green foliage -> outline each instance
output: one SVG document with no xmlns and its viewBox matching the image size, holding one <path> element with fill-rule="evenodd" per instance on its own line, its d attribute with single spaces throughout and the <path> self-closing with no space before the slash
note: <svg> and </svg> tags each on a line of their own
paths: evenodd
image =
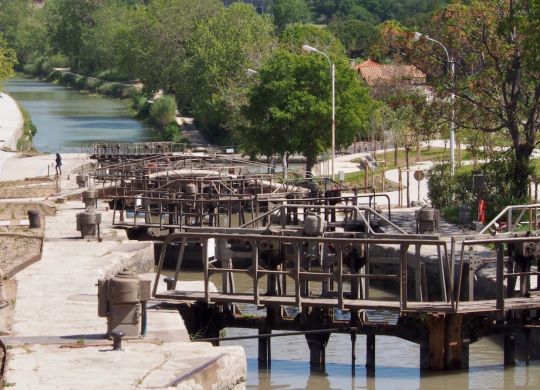
<svg viewBox="0 0 540 390">
<path fill-rule="evenodd" d="M 210 18 L 204 23 L 198 24 L 187 46 L 186 61 L 183 71 L 183 85 L 175 92 L 181 108 L 188 110 L 196 117 L 197 123 L 208 138 L 213 140 L 222 139 L 232 136 L 241 123 L 240 108 L 245 102 L 246 86 L 252 81 L 246 79 L 245 73 L 248 68 L 257 69 L 270 54 L 276 43 L 272 35 L 273 25 L 267 16 L 258 15 L 249 4 L 235 3 L 229 7 L 223 9 L 215 16 Z"/>
<path fill-rule="evenodd" d="M 9 48 L 1 33 L 0 34 L 0 87 L 1 89 L 2 82 L 6 79 L 10 77 L 14 74 L 13 68 L 17 62 L 16 57 L 15 51 L 13 49 Z"/>
<path fill-rule="evenodd" d="M 78 71 L 81 64 L 81 55 L 84 51 L 84 36 L 86 32 L 94 24 L 93 15 L 98 6 L 98 2 L 83 0 L 48 0 L 46 9 L 47 15 L 47 29 L 49 36 L 49 43 L 52 48 L 68 57 L 71 62 L 71 66 L 74 71 Z"/>
<path fill-rule="evenodd" d="M 76 77 L 76 75 L 70 72 L 63 72 L 60 77 L 59 81 L 62 85 L 69 86 L 69 87 L 74 86 Z"/>
<path fill-rule="evenodd" d="M 76 75 L 73 87 L 77 89 L 85 89 L 87 84 L 87 78 L 84 76 L 80 75 Z"/>
<path fill-rule="evenodd" d="M 268 156 L 296 153 L 302 153 L 307 159 L 307 171 L 309 171 L 319 155 L 331 147 L 331 84 L 329 64 L 321 54 L 298 54 L 279 49 L 259 70 L 259 83 L 252 87 L 249 96 L 249 102 L 243 112 L 252 124 L 243 128 L 241 140 L 243 147 L 248 154 L 259 153 Z M 332 58 L 336 65 L 336 146 L 349 145 L 359 129 L 365 129 L 367 125 L 368 112 L 373 108 L 373 103 L 369 97 L 367 89 L 360 84 L 354 72 L 350 70 L 347 59 L 343 57 Z"/>
<path fill-rule="evenodd" d="M 47 80 L 52 82 L 57 81 L 61 78 L 62 72 L 58 70 L 53 70 L 48 74 L 47 79 Z"/>
<path fill-rule="evenodd" d="M 85 88 L 92 92 L 97 92 L 98 88 L 105 83 L 103 82 L 105 81 L 96 78 L 88 77 L 86 79 L 86 84 Z"/>
<path fill-rule="evenodd" d="M 161 131 L 161 139 L 165 141 L 170 141 L 179 143 L 180 142 L 184 142 L 184 138 L 182 135 L 181 131 L 181 127 L 175 122 L 166 125 Z"/>
<path fill-rule="evenodd" d="M 342 56 L 345 52 L 345 49 L 338 39 L 330 32 L 325 29 L 322 29 L 314 25 L 297 24 L 287 26 L 280 37 L 280 45 L 292 53 L 302 54 L 302 45 L 307 44 L 320 50 L 330 55 Z"/>
<path fill-rule="evenodd" d="M 377 35 L 375 27 L 370 23 L 354 19 L 335 19 L 328 25 L 328 29 L 337 36 L 345 47 L 350 58 L 367 56 L 368 53 Z"/>
<path fill-rule="evenodd" d="M 485 177 L 485 190 L 481 196 L 487 203 L 486 216 L 487 220 L 491 219 L 506 206 L 527 203 L 526 197 L 518 196 L 513 179 L 513 174 L 516 162 L 512 154 L 500 153 L 494 156 L 487 162 L 481 165 L 475 173 L 483 173 Z M 440 209 L 456 209 L 461 205 L 469 205 L 475 208 L 477 199 L 472 189 L 472 179 L 473 171 L 467 167 L 456 170 L 455 175 L 451 176 L 449 163 L 439 163 L 434 165 L 428 174 L 428 185 L 429 197 L 433 206 Z"/>
<path fill-rule="evenodd" d="M 185 75 L 183 70 L 186 59 L 186 48 L 188 41 L 192 39 L 194 30 L 198 24 L 205 24 L 209 18 L 218 14 L 224 7 L 222 2 L 218 0 L 154 0 L 143 6 L 137 7 L 130 11 L 128 17 L 114 38 L 115 42 L 125 43 L 115 51 L 118 68 L 142 82 L 147 92 L 155 92 L 161 90 L 171 94 L 184 89 L 190 85 L 190 74 Z"/>
<path fill-rule="evenodd" d="M 21 112 L 23 117 L 23 133 L 21 137 L 17 143 L 17 151 L 29 151 L 33 150 L 32 139 L 35 135 L 37 131 L 37 129 L 31 120 L 30 116 L 26 110 L 23 107 L 19 106 Z"/>
<path fill-rule="evenodd" d="M 164 129 L 168 125 L 173 122 L 175 122 L 177 105 L 174 96 L 164 95 L 154 101 L 150 108 L 150 115 L 152 119 L 160 129 Z"/>
<path fill-rule="evenodd" d="M 100 94 L 112 97 L 123 98 L 127 98 L 130 93 L 129 86 L 122 83 L 116 82 L 105 82 L 98 86 L 96 91 Z"/>
<path fill-rule="evenodd" d="M 107 81 L 127 81 L 129 78 L 124 74 L 118 70 L 114 69 L 107 69 L 102 71 L 101 71 L 96 74 L 96 78 L 101 79 Z"/>
<path fill-rule="evenodd" d="M 281 31 L 289 24 L 300 23 L 307 23 L 311 21 L 312 17 L 312 13 L 306 1 L 307 0 L 274 0 L 270 5 L 269 12 L 273 15 L 275 24 L 278 30 Z"/>
</svg>

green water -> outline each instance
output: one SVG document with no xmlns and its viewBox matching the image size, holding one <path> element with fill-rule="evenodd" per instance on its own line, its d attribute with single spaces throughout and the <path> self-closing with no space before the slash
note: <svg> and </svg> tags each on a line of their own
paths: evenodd
<svg viewBox="0 0 540 390">
<path fill-rule="evenodd" d="M 38 131 L 33 141 L 34 147 L 39 151 L 45 152 L 70 151 L 78 151 L 95 142 L 140 142 L 157 140 L 157 134 L 130 116 L 128 105 L 124 102 L 117 100 L 77 91 L 42 81 L 17 77 L 5 82 L 4 89 L 28 111 Z"/>
<path fill-rule="evenodd" d="M 270 371 L 257 369 L 258 343 L 256 339 L 231 341 L 222 342 L 222 345 L 241 345 L 245 350 L 248 361 L 247 389 L 374 389 L 392 390 L 398 389 L 448 390 L 475 389 L 540 389 L 540 361 L 531 361 L 528 366 L 518 357 L 516 367 L 505 367 L 503 363 L 503 352 L 500 338 L 484 338 L 470 345 L 470 370 L 434 373 L 426 373 L 419 370 L 420 354 L 418 345 L 396 337 L 384 336 L 376 336 L 376 366 L 374 375 L 368 375 L 365 368 L 366 356 L 366 336 L 358 336 L 355 348 L 356 359 L 355 376 L 352 375 L 350 335 L 332 333 L 326 351 L 326 368 L 324 373 L 311 373 L 309 365 L 309 349 L 304 336 L 276 337 L 271 340 L 272 366 Z M 235 280 L 237 291 L 242 292 L 252 291 L 252 280 L 245 275 L 236 275 Z M 256 335 L 258 330 L 250 329 L 227 328 L 226 337 Z M 180 280 L 201 280 L 204 276 L 199 272 L 191 272 L 183 271 Z M 219 290 L 221 286 L 221 279 L 219 275 L 213 275 L 211 279 Z M 381 313 L 372 313 L 372 315 L 383 317 L 389 314 Z M 249 307 L 242 307 L 246 312 L 250 312 Z M 372 293 L 383 293 L 372 289 Z"/>
</svg>

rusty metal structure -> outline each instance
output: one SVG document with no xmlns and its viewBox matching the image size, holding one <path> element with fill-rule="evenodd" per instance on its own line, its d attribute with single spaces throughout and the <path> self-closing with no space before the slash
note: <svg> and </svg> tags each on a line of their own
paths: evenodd
<svg viewBox="0 0 540 390">
<path fill-rule="evenodd" d="M 354 368 L 356 335 L 367 334 L 366 363 L 369 369 L 375 367 L 376 335 L 391 335 L 417 343 L 420 347 L 421 367 L 428 369 L 456 369 L 469 367 L 469 345 L 486 335 L 504 334 L 505 365 L 515 362 L 516 334 L 524 334 L 526 338 L 540 325 L 540 233 L 535 222 L 539 205 L 508 208 L 496 218 L 506 218 L 506 232 L 494 231 L 495 221 L 478 235 L 446 237 L 436 232 L 439 224 L 436 210 L 424 209 L 417 217 L 417 231 L 430 234 L 409 234 L 392 222 L 388 196 L 381 194 L 361 194 L 332 182 L 301 179 L 295 182 L 276 179 L 270 166 L 243 161 L 229 156 L 178 154 L 162 146 L 158 153 L 146 153 L 147 149 L 127 148 L 123 153 L 97 150 L 98 164 L 91 176 L 100 197 L 107 199 L 114 210 L 113 225 L 130 231 L 136 238 L 162 241 L 153 293 L 154 298 L 176 306 L 185 316 L 189 333 L 201 334 L 204 340 L 220 343 L 219 331 L 227 326 L 259 329 L 259 367 L 270 368 L 273 330 L 305 335 L 310 351 L 311 367 L 321 369 L 325 363 L 325 349 L 332 332 L 350 333 L 352 347 L 351 358 Z M 181 290 L 181 270 L 188 254 L 197 259 L 204 276 L 204 291 Z M 493 288 L 480 294 L 474 272 L 485 265 L 493 267 Z M 173 256 L 174 277 L 168 279 L 168 291 L 156 291 L 168 257 Z M 251 288 L 245 292 L 235 289 L 235 279 L 239 274 L 249 278 Z M 495 248 L 494 255 L 479 254 L 475 249 L 478 244 Z M 375 314 L 382 311 L 390 314 L 382 319 Z"/>
</svg>

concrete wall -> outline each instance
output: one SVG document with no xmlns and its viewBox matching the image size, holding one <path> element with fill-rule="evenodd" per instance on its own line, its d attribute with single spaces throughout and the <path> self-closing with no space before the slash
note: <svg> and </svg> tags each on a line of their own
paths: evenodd
<svg viewBox="0 0 540 390">
<path fill-rule="evenodd" d="M 5 148 L 15 150 L 17 149 L 17 143 L 23 132 L 23 125 L 24 123 L 22 114 L 15 100 L 5 93 L 0 93 L 0 149 Z"/>
</svg>

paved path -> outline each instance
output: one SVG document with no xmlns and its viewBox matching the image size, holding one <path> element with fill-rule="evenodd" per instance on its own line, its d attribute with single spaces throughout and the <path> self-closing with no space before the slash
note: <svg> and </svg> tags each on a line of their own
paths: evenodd
<svg viewBox="0 0 540 390">
<path fill-rule="evenodd" d="M 71 201 L 63 205 L 56 216 L 45 218 L 45 241 L 41 260 L 17 274 L 18 285 L 12 331 L 12 335 L 1 339 L 10 346 L 7 371 L 5 375 L 6 382 L 21 389 L 68 389 L 113 388 L 123 389 L 155 387 L 160 388 L 171 386 L 177 378 L 186 378 L 180 387 L 188 388 L 198 383 L 204 388 L 215 383 L 223 389 L 245 378 L 246 362 L 242 347 L 225 347 L 215 348 L 206 343 L 190 343 L 183 321 L 176 310 L 158 310 L 149 302 L 148 338 L 124 342 L 124 351 L 112 352 L 111 342 L 103 339 L 106 328 L 106 319 L 97 316 L 97 281 L 99 277 L 111 276 L 129 264 L 133 268 L 153 267 L 153 250 L 151 242 L 128 242 L 124 232 L 110 229 L 112 211 L 102 211 L 103 242 L 80 239 L 75 228 L 75 215 L 84 209 L 82 202 Z"/>
</svg>

